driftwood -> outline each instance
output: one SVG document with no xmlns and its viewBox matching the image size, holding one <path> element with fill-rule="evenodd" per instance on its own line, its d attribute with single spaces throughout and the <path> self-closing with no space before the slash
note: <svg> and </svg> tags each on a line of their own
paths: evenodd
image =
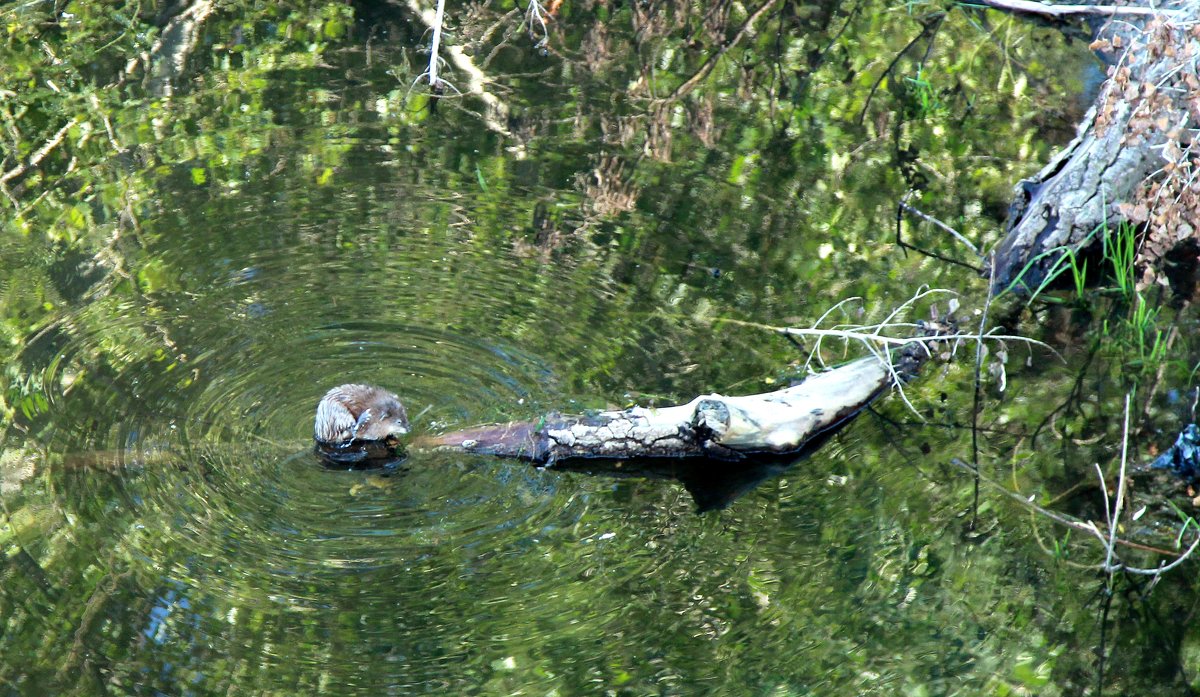
<svg viewBox="0 0 1200 697">
<path fill-rule="evenodd" d="M 478 427 L 441 436 L 414 440 L 413 448 L 429 447 L 523 459 L 539 463 L 549 463 L 570 458 L 703 457 L 732 460 L 754 453 L 778 453 L 798 450 L 808 439 L 854 415 L 891 385 L 891 374 L 881 361 L 872 356 L 809 378 L 794 388 L 750 396 L 730 397 L 714 394 L 699 396 L 687 404 L 656 409 L 639 407 L 582 417 L 548 416 L 536 423 L 522 422 Z"/>
<path fill-rule="evenodd" d="M 572 459 L 689 458 L 737 460 L 799 452 L 820 436 L 843 425 L 899 381 L 912 377 L 931 351 L 927 343 L 936 339 L 914 339 L 913 343 L 889 355 L 870 356 L 812 376 L 797 385 L 782 390 L 747 396 L 702 395 L 683 405 L 660 408 L 636 407 L 581 417 L 552 414 L 535 421 L 482 426 L 442 435 L 418 437 L 411 442 L 414 450 L 429 449 L 516 458 L 547 465 Z"/>
<path fill-rule="evenodd" d="M 995 251 L 994 291 L 1011 288 L 1027 294 L 1039 287 L 1066 250 L 1077 252 L 1099 241 L 1102 230 L 1115 228 L 1118 221 L 1151 222 L 1159 214 L 1164 232 L 1159 243 L 1165 247 L 1180 241 L 1179 206 L 1198 197 L 1189 191 L 1194 155 L 1189 155 L 1196 129 L 1200 124 L 1200 3 L 1187 0 L 1170 0 L 1158 4 L 1159 13 L 1124 7 L 1096 11 L 1123 15 L 1099 25 L 1092 47 L 1110 61 L 1109 77 L 1078 128 L 1076 137 L 1039 172 L 1017 185 L 1004 238 Z M 1148 182 L 1182 173 L 1178 196 L 1148 194 Z M 1022 12 L 1036 12 L 1039 3 L 992 0 L 987 3 Z M 1194 232 L 1185 215 L 1182 237 Z M 1045 16 L 1058 16 L 1051 7 L 1045 7 Z"/>
</svg>

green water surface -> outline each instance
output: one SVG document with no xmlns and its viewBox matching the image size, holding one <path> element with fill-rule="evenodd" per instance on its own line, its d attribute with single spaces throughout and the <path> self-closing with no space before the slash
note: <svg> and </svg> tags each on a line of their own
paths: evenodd
<svg viewBox="0 0 1200 697">
<path fill-rule="evenodd" d="M 917 3 L 776 3 L 740 33 L 754 6 L 735 3 L 565 2 L 531 39 L 522 4 L 448 4 L 445 46 L 457 46 L 484 71 L 498 108 L 475 96 L 431 100 L 423 83 L 430 34 L 408 4 L 296 2 L 215 4 L 179 71 L 154 60 L 152 51 L 178 10 L 165 3 L 18 3 L 0 10 L 5 172 L 69 127 L 34 169 L 8 182 L 0 220 L 0 331 L 5 361 L 0 474 L 0 695 L 1047 695 L 1191 693 L 1199 635 L 1191 630 L 1194 566 L 1185 566 L 1152 589 L 1095 573 L 1102 549 L 984 487 L 975 516 L 973 483 L 951 459 L 974 460 L 1005 487 L 1082 517 L 1102 515 L 1096 488 L 1050 501 L 1117 458 L 1122 397 L 1133 389 L 1147 418 L 1134 448 L 1166 447 L 1186 412 L 1186 339 L 1159 384 L 1062 325 L 1023 325 L 1066 357 L 1013 343 L 988 349 L 977 438 L 972 442 L 974 346 L 928 368 L 902 399 L 890 395 L 814 455 L 768 478 L 722 509 L 701 514 L 678 481 L 535 469 L 519 462 L 416 453 L 396 472 L 324 470 L 310 453 L 311 414 L 321 393 L 340 382 L 373 382 L 401 393 L 420 432 L 546 413 L 684 401 L 701 392 L 746 393 L 774 389 L 804 375 L 809 353 L 764 330 L 722 320 L 806 326 L 850 296 L 830 322 L 880 320 L 926 285 L 958 292 L 959 314 L 978 323 L 987 287 L 975 271 L 896 246 L 896 205 L 905 196 L 985 249 L 998 241 L 1012 188 L 1069 137 L 1099 70 L 1082 43 L 1003 14 Z M 906 216 L 903 233 L 911 242 L 968 265 L 982 261 L 938 229 Z M 949 293 L 921 301 L 907 319 L 947 313 Z M 833 364 L 862 352 L 831 341 L 821 355 Z M 451 62 L 444 75 L 465 92 L 470 76 Z M 1164 308 L 1161 324 L 1195 322 Z"/>
</svg>

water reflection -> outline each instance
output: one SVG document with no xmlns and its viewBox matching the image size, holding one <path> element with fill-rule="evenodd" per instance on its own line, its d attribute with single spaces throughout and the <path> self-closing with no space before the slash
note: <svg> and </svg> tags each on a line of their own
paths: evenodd
<svg viewBox="0 0 1200 697">
<path fill-rule="evenodd" d="M 850 428 L 812 458 L 740 470 L 644 466 L 633 478 L 591 462 L 583 473 L 451 455 L 415 456 L 391 473 L 325 470 L 311 454 L 312 407 L 332 384 L 369 381 L 399 392 L 419 429 L 442 430 L 545 413 L 685 400 L 700 392 L 768 390 L 803 373 L 801 352 L 758 331 L 714 322 L 724 316 L 776 324 L 807 322 L 851 294 L 886 312 L 922 282 L 964 287 L 975 280 L 895 253 L 882 241 L 898 199 L 920 176 L 938 178 L 941 207 L 968 226 L 991 227 L 1037 128 L 998 103 L 971 94 L 952 130 L 932 116 L 906 122 L 880 107 L 871 135 L 850 125 L 877 70 L 912 38 L 904 13 L 854 11 L 854 45 L 843 49 L 818 32 L 852 22 L 829 7 L 781 9 L 776 37 L 800 27 L 835 49 L 819 55 L 797 42 L 798 70 L 756 76 L 645 118 L 635 98 L 655 86 L 628 57 L 647 57 L 661 74 L 689 52 L 653 48 L 674 29 L 664 5 L 597 5 L 570 11 L 615 13 L 618 19 L 570 24 L 587 55 L 532 58 L 509 43 L 496 54 L 497 72 L 543 71 L 506 86 L 520 148 L 481 127 L 468 101 L 446 101 L 432 117 L 395 85 L 410 54 L 373 43 L 313 57 L 321 41 L 336 41 L 341 3 L 306 16 L 234 23 L 237 50 L 212 46 L 214 81 L 244 60 L 246 86 L 267 79 L 270 91 L 222 84 L 212 102 L 147 105 L 149 124 L 128 113 L 116 134 L 131 149 L 98 184 L 72 189 L 52 234 L 88 237 L 85 254 L 33 239 L 0 241 L 5 336 L 15 347 L 6 385 L 0 521 L 0 689 L 16 694 L 224 694 L 230 691 L 300 694 L 870 694 L 1028 691 L 1042 686 L 1040 667 L 1087 650 L 1052 620 L 1076 608 L 1046 588 L 1054 575 L 1015 533 L 991 550 L 959 545 L 965 490 L 937 457 L 965 449 L 964 430 Z M 968 414 L 970 398 L 915 385 L 914 399 L 937 424 Z M 1001 63 L 965 19 L 944 31 Z M 304 44 L 285 60 L 253 47 L 284 39 Z M 1014 439 L 996 428 L 984 447 L 1011 453 Z M 921 152 L 899 176 L 891 156 Z M 403 47 L 420 42 L 420 26 L 404 28 Z M 957 60 L 959 51 L 934 51 L 931 61 Z M 750 51 L 731 66 L 760 64 Z"/>
</svg>

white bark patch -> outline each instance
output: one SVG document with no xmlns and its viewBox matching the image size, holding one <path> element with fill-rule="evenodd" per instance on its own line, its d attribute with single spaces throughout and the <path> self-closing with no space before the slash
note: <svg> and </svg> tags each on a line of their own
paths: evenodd
<svg viewBox="0 0 1200 697">
<path fill-rule="evenodd" d="M 562 445 L 569 447 L 574 445 L 576 441 L 575 435 L 571 430 L 563 429 L 559 429 L 557 430 L 549 430 L 547 434 L 549 438 Z"/>
</svg>

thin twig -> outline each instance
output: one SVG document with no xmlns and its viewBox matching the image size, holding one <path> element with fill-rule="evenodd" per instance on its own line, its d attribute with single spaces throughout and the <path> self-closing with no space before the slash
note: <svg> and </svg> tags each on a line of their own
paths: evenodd
<svg viewBox="0 0 1200 697">
<path fill-rule="evenodd" d="M 548 43 L 549 33 L 545 18 L 548 14 L 545 9 L 538 0 L 528 0 L 528 5 L 525 16 L 524 23 L 528 25 L 528 32 L 531 39 L 536 41 L 535 48 L 542 48 Z M 539 40 L 535 29 L 535 24 L 540 27 L 541 37 Z"/>
<path fill-rule="evenodd" d="M 444 48 L 448 58 L 444 61 L 438 56 L 438 66 L 452 65 L 458 73 L 465 76 L 465 91 L 438 75 L 437 69 L 430 76 L 430 71 L 423 72 L 413 81 L 410 90 L 424 79 L 429 79 L 432 88 L 435 79 L 440 86 L 453 92 L 453 96 L 472 95 L 481 100 L 487 108 L 479 117 L 488 129 L 506 137 L 511 137 L 507 122 L 510 111 L 509 106 L 489 90 L 490 79 L 465 52 L 462 47 L 450 43 Z M 444 0 L 439 0 L 437 9 L 433 11 L 423 9 L 419 0 L 405 0 L 405 4 L 415 16 L 435 33 L 438 40 L 431 48 L 435 56 L 441 53 L 440 39 L 444 9 Z M 431 66 L 434 59 L 431 55 Z"/>
<path fill-rule="evenodd" d="M 1157 576 L 1173 569 L 1178 566 L 1192 555 L 1200 545 L 1200 532 L 1198 532 L 1196 538 L 1188 548 L 1173 561 L 1168 564 L 1158 567 L 1152 569 L 1123 566 L 1120 568 L 1125 572 L 1137 575 L 1148 575 Z"/>
<path fill-rule="evenodd" d="M 902 313 L 911 307 L 914 302 L 932 294 L 941 293 L 945 294 L 958 295 L 953 291 L 942 289 L 929 288 L 922 286 L 914 295 L 899 306 L 894 310 L 882 321 L 874 325 L 875 331 L 878 332 L 884 328 L 890 326 L 894 326 L 893 320 Z"/>
<path fill-rule="evenodd" d="M 437 75 L 438 65 L 438 56 L 441 39 L 445 0 L 438 0 L 436 5 L 435 16 L 433 24 L 433 34 L 429 67 L 427 71 L 429 83 L 432 89 L 438 90 L 441 89 L 441 83 Z"/>
<path fill-rule="evenodd" d="M 1093 522 L 1085 522 L 1062 515 L 1032 502 L 1031 498 L 1014 491 L 985 475 L 980 472 L 979 477 L 982 482 L 998 490 L 1009 498 L 1026 508 L 1054 522 L 1069 528 L 1095 536 L 1099 531 Z M 1166 556 L 1181 557 L 1182 553 L 1124 539 L 1117 537 L 1116 544 L 1130 548 Z M 976 473 L 972 465 L 958 458 L 952 458 L 950 462 L 956 466 L 973 475 Z M 1100 564 L 1089 568 L 1100 569 Z M 1187 554 L 1191 554 L 1192 548 L 1189 548 Z"/>
<path fill-rule="evenodd" d="M 1061 359 L 1061 355 L 1046 343 L 1025 336 L 987 333 L 981 334 L 950 334 L 933 337 L 894 337 L 872 332 L 860 331 L 865 327 L 854 327 L 843 329 L 795 328 L 787 327 L 777 327 L 750 322 L 728 319 L 722 321 L 759 328 L 783 334 L 790 334 L 794 336 L 807 336 L 830 337 L 900 347 L 934 341 L 965 341 L 972 340 L 1017 341 L 1039 346 L 1052 352 Z M 910 325 L 890 325 L 894 326 L 912 326 Z"/>
<path fill-rule="evenodd" d="M 902 209 L 917 216 L 949 233 L 957 240 L 968 248 L 974 254 L 978 257 L 983 258 L 977 247 L 964 236 L 955 229 L 938 219 L 910 205 L 906 202 L 908 195 L 899 204 Z"/>
<path fill-rule="evenodd" d="M 1111 583 L 1106 583 L 1102 589 L 1103 595 L 1103 601 L 1100 620 L 1100 641 L 1098 649 L 1097 684 L 1097 695 L 1103 697 L 1103 692 L 1106 663 L 1105 658 L 1106 652 L 1108 621 L 1113 599 Z"/>
<path fill-rule="evenodd" d="M 877 79 L 868 93 L 856 122 L 858 126 L 862 125 L 872 99 L 879 87 L 907 52 L 919 41 L 928 34 L 937 32 L 946 14 L 941 12 L 936 21 L 923 25 L 921 32 L 899 51 L 893 59 Z"/>
<path fill-rule="evenodd" d="M 974 493 L 971 529 L 976 530 L 980 489 L 979 480 L 979 465 L 978 422 L 981 404 L 982 379 L 981 381 L 984 343 L 981 339 L 976 345 L 975 366 L 973 389 L 972 429 L 971 433 L 972 449 L 972 460 L 976 475 L 974 483 Z M 989 284 L 989 288 L 980 320 L 979 335 L 983 336 L 994 294 Z M 993 256 L 990 262 L 993 274 L 995 266 L 995 257 Z"/>
<path fill-rule="evenodd" d="M 819 328 L 815 324 L 810 328 L 781 327 L 740 320 L 722 318 L 718 321 L 770 331 L 787 336 L 800 336 L 817 337 L 809 361 L 815 356 L 819 361 L 822 339 L 835 338 L 847 341 L 857 341 L 873 356 L 885 365 L 893 382 L 906 406 L 920 419 L 925 420 L 908 398 L 903 387 L 904 382 L 893 366 L 886 347 L 900 348 L 916 345 L 924 347 L 928 353 L 928 343 L 976 341 L 981 345 L 985 341 L 1017 341 L 1040 346 L 1050 351 L 1062 361 L 1062 356 L 1045 343 L 1025 337 L 996 334 L 995 330 L 984 332 L 982 326 L 977 334 L 940 334 L 936 336 L 897 337 L 886 334 L 886 330 L 913 329 L 922 325 L 895 321 L 898 316 L 909 309 L 918 300 L 935 293 L 952 293 L 946 290 L 922 288 L 888 315 L 880 322 L 867 325 L 841 325 L 828 329 Z M 849 300 L 840 303 L 822 315 L 822 320 L 834 310 Z"/>
<path fill-rule="evenodd" d="M 439 55 L 444 13 L 444 0 L 438 0 L 434 17 L 430 24 L 433 31 L 433 36 L 431 44 L 429 64 L 427 70 L 416 77 L 411 85 L 410 90 L 425 79 L 434 95 L 441 95 L 446 88 L 452 90 L 455 96 L 461 97 L 462 93 L 456 86 L 447 80 L 440 78 L 438 73 L 442 60 Z M 430 104 L 436 104 L 436 100 Z"/>
<path fill-rule="evenodd" d="M 914 345 L 926 346 L 934 342 L 954 342 L 975 341 L 981 344 L 985 341 L 1016 341 L 1043 347 L 1060 359 L 1064 360 L 1056 350 L 1043 342 L 1025 337 L 992 333 L 996 330 L 974 334 L 944 334 L 935 336 L 899 337 L 884 334 L 884 330 L 913 329 L 920 325 L 893 321 L 897 316 L 911 307 L 914 302 L 933 293 L 950 293 L 942 289 L 922 289 L 892 312 L 881 322 L 868 325 L 840 325 L 830 329 L 821 329 L 814 325 L 808 328 L 782 327 L 728 318 L 719 318 L 717 321 L 769 331 L 788 336 L 805 336 L 817 338 L 810 357 L 820 359 L 821 342 L 825 338 L 835 338 L 847 341 L 857 341 L 872 355 L 885 365 L 906 406 L 923 421 L 923 417 L 908 399 L 903 388 L 903 381 L 896 372 L 884 347 L 901 348 Z M 847 301 L 843 301 L 822 316 L 822 320 L 834 309 Z"/>
<path fill-rule="evenodd" d="M 1130 401 L 1130 396 L 1127 392 L 1125 398 L 1122 445 L 1121 452 L 1117 493 L 1112 515 L 1109 521 L 1109 539 L 1105 565 L 1105 569 L 1112 573 L 1115 569 L 1112 564 L 1114 557 L 1114 549 L 1123 503 L 1125 487 L 1125 477 L 1127 461 Z"/>
<path fill-rule="evenodd" d="M 1200 545 L 1200 531 L 1190 546 L 1171 563 L 1153 568 L 1132 567 L 1121 562 L 1114 552 L 1119 540 L 1118 532 L 1125 493 L 1125 485 L 1128 457 L 1129 422 L 1131 395 L 1127 393 L 1125 399 L 1122 446 L 1119 467 L 1117 490 L 1111 513 L 1109 516 L 1107 490 L 1101 473 L 1101 489 L 1104 493 L 1108 533 L 1106 544 L 1106 558 L 1102 569 L 1111 576 L 1118 571 L 1122 571 L 1137 575 L 1158 576 L 1175 568 L 1192 555 Z M 1098 465 L 1096 471 L 1100 474 Z"/>
</svg>

